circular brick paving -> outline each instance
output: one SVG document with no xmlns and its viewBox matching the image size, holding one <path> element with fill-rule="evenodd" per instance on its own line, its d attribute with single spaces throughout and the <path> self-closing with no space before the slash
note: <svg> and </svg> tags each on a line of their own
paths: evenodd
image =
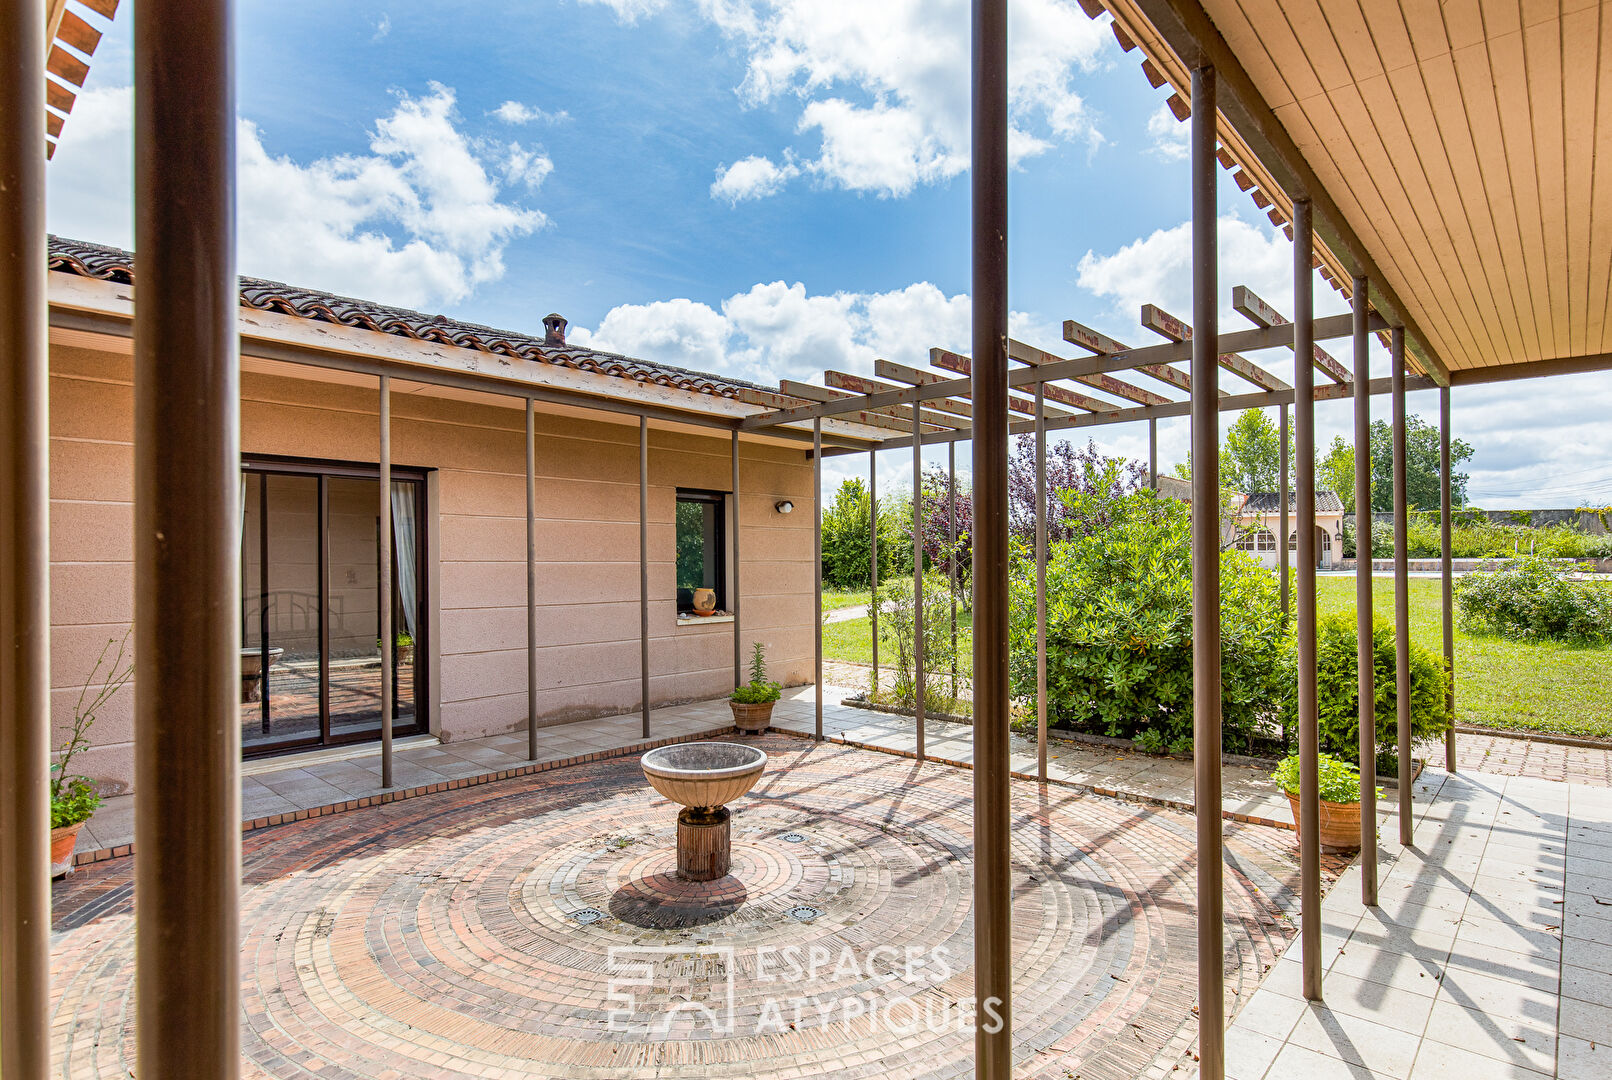
<svg viewBox="0 0 1612 1080">
<path fill-rule="evenodd" d="M 243 896 L 243 1048 L 246 1075 L 351 1077 L 948 1076 L 971 1074 L 971 775 L 950 768 L 777 737 L 762 741 L 774 758 L 756 791 L 733 806 L 733 874 L 716 882 L 688 884 L 675 877 L 675 807 L 649 790 L 631 757 L 264 830 L 246 837 Z M 1027 1076 L 1165 1076 L 1195 1038 L 1191 818 L 1064 791 L 1016 784 L 1013 889 L 1017 1055 Z M 59 887 L 55 980 L 58 1061 L 63 1075 L 123 1075 L 132 1064 L 129 860 L 81 872 Z M 1291 835 L 1251 827 L 1228 830 L 1239 873 L 1228 874 L 1228 971 L 1232 988 L 1246 993 L 1290 934 L 1269 898 L 1290 871 Z"/>
</svg>

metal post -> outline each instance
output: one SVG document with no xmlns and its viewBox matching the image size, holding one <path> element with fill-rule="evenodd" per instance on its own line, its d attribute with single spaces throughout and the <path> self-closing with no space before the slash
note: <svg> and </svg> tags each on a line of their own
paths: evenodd
<svg viewBox="0 0 1612 1080">
<path fill-rule="evenodd" d="M 821 533 L 822 516 L 821 437 L 821 417 L 813 417 L 813 469 L 814 483 L 813 512 L 814 620 L 815 666 L 814 684 L 815 692 L 815 738 L 820 742 L 823 738 L 823 639 Z"/>
<path fill-rule="evenodd" d="M 1158 486 L 1158 452 L 1157 419 L 1149 419 L 1149 488 L 1157 492 Z"/>
<path fill-rule="evenodd" d="M 870 602 L 869 609 L 871 629 L 872 664 L 872 690 L 876 696 L 879 689 L 879 663 L 878 656 L 879 640 L 878 617 L 879 612 L 878 593 L 878 557 L 877 463 L 876 451 L 869 449 L 870 557 Z"/>
<path fill-rule="evenodd" d="M 394 667 L 395 648 L 392 614 L 391 552 L 392 544 L 391 502 L 390 377 L 382 374 L 379 378 L 379 449 L 378 582 L 377 608 L 379 619 L 381 742 L 381 788 L 393 788 L 393 757 Z"/>
<path fill-rule="evenodd" d="M 1451 391 L 1447 385 L 1440 388 L 1441 553 L 1443 643 L 1445 664 L 1447 728 L 1445 742 L 1446 768 L 1451 774 L 1457 771 L 1455 720 L 1453 600 L 1451 440 Z"/>
<path fill-rule="evenodd" d="M 1375 652 L 1373 638 L 1371 476 L 1370 439 L 1369 346 L 1368 324 L 1369 306 L 1367 279 L 1355 277 L 1353 291 L 1355 493 L 1357 640 L 1358 740 L 1361 775 L 1361 837 L 1362 903 L 1373 907 L 1378 903 L 1377 833 L 1375 771 L 1376 749 L 1375 710 Z"/>
<path fill-rule="evenodd" d="M 1047 636 L 1046 613 L 1047 503 L 1046 478 L 1046 440 L 1044 383 L 1037 381 L 1035 398 L 1036 500 L 1036 599 L 1037 637 L 1037 747 L 1038 781 L 1047 782 Z"/>
<path fill-rule="evenodd" d="M 134 11 L 135 234 L 140 280 L 134 318 L 134 582 L 136 841 L 136 1075 L 151 1080 L 175 1076 L 233 1080 L 240 1068 L 239 886 L 240 876 L 240 498 L 238 282 L 235 265 L 235 90 L 233 4 L 226 0 L 143 0 Z"/>
<path fill-rule="evenodd" d="M 0 1076 L 42 1080 L 50 1068 L 49 954 L 50 906 L 48 777 L 50 754 L 49 650 L 48 357 L 44 146 L 40 122 L 45 115 L 45 4 L 21 1 L 0 7 L 0 116 L 9 117 L 0 127 L 0 285 L 0 583 Z"/>
<path fill-rule="evenodd" d="M 733 680 L 736 687 L 744 684 L 741 633 L 741 549 L 740 544 L 741 524 L 739 435 L 736 429 L 732 434 L 731 452 L 732 554 L 731 593 L 728 606 L 733 618 Z"/>
<path fill-rule="evenodd" d="M 1406 481 L 1406 429 L 1404 338 L 1403 328 L 1391 328 L 1391 380 L 1393 443 L 1394 564 L 1396 687 L 1397 719 L 1397 778 L 1400 842 L 1407 847 L 1413 843 L 1410 717 L 1408 554 L 1408 519 Z"/>
<path fill-rule="evenodd" d="M 538 676 L 536 639 L 538 632 L 537 604 L 536 541 L 535 414 L 534 399 L 527 398 L 525 412 L 526 524 L 527 545 L 526 556 L 527 584 L 527 666 L 528 744 L 529 760 L 535 761 L 538 756 L 537 687 Z"/>
<path fill-rule="evenodd" d="M 981 1080 L 1009 1080 L 1012 1069 L 1012 968 L 1009 764 L 1008 605 L 1009 573 L 1008 456 L 1008 128 L 1007 0 L 974 0 L 972 7 L 972 118 L 971 223 L 973 312 L 971 397 L 973 402 L 974 614 L 974 882 L 975 1076 Z"/>
<path fill-rule="evenodd" d="M 925 757 L 925 632 L 923 606 L 923 536 L 922 513 L 923 505 L 922 472 L 921 410 L 914 404 L 913 409 L 913 479 L 912 532 L 914 599 L 914 713 L 916 725 L 916 757 L 921 762 Z"/>
<path fill-rule="evenodd" d="M 1280 450 L 1279 473 L 1279 488 L 1280 540 L 1278 545 L 1279 557 L 1279 582 L 1281 605 L 1284 623 L 1290 618 L 1291 609 L 1290 594 L 1290 565 L 1291 561 L 1289 536 L 1291 528 L 1289 503 L 1290 497 L 1289 408 L 1284 405 L 1279 408 L 1279 436 Z"/>
<path fill-rule="evenodd" d="M 1191 441 L 1195 810 L 1197 851 L 1197 966 L 1200 1030 L 1200 1076 L 1205 1080 L 1224 1080 L 1224 913 L 1222 840 L 1220 588 L 1219 443 L 1218 312 L 1216 154 L 1217 131 L 1216 74 L 1211 66 L 1192 70 L 1191 156 L 1193 323 L 1191 374 Z"/>
<path fill-rule="evenodd" d="M 956 690 L 958 670 L 957 647 L 958 643 L 957 606 L 957 522 L 955 441 L 947 443 L 948 459 L 948 561 L 950 598 L 951 654 L 951 671 L 953 694 Z"/>
<path fill-rule="evenodd" d="M 648 416 L 640 416 L 639 431 L 640 573 L 640 625 L 642 738 L 650 738 L 650 711 L 649 604 L 648 543 Z"/>
<path fill-rule="evenodd" d="M 1318 1001 L 1322 998 L 1320 873 L 1317 675 L 1317 559 L 1314 460 L 1314 365 L 1310 362 L 1313 352 L 1313 240 L 1311 203 L 1296 199 L 1293 209 L 1294 306 L 1295 396 L 1294 439 L 1297 549 L 1296 628 L 1298 700 L 1297 714 L 1301 785 L 1299 815 L 1303 988 L 1306 999 Z"/>
</svg>

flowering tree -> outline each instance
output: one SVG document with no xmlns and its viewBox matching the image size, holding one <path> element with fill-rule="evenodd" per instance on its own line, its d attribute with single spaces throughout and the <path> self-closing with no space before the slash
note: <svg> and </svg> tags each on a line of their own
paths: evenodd
<svg viewBox="0 0 1612 1080">
<path fill-rule="evenodd" d="M 1082 447 L 1066 442 L 1049 443 L 1047 450 L 1046 477 L 1048 544 L 1101 531 L 1111 523 L 1107 520 L 1112 502 L 1145 486 L 1146 470 L 1141 464 L 1101 454 L 1092 440 Z M 925 472 L 923 484 L 923 545 L 927 562 L 938 569 L 949 572 L 951 559 L 956 558 L 959 580 L 965 580 L 971 568 L 973 513 L 971 489 L 960 480 L 956 494 L 958 547 L 954 554 L 950 548 L 951 523 L 946 472 L 933 466 Z M 1034 547 L 1036 520 L 1036 453 L 1034 436 L 1019 436 L 1009 463 L 1009 516 L 1011 536 L 1022 544 Z M 1107 496 L 1093 499 L 1069 499 L 1068 494 Z"/>
</svg>

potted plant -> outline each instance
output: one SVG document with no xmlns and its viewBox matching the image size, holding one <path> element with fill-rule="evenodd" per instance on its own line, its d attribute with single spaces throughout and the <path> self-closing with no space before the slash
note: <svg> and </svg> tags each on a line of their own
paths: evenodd
<svg viewBox="0 0 1612 1080">
<path fill-rule="evenodd" d="M 1358 850 L 1360 846 L 1361 808 L 1360 801 L 1361 791 L 1359 771 L 1356 765 L 1324 753 L 1318 755 L 1320 844 L 1325 852 L 1344 852 Z M 1272 776 L 1288 797 L 1295 825 L 1300 825 L 1300 756 L 1294 753 L 1282 761 Z"/>
<path fill-rule="evenodd" d="M 395 634 L 395 654 L 397 666 L 403 668 L 412 667 L 414 660 L 414 651 L 415 643 L 412 635 L 404 631 L 400 631 Z M 377 649 L 381 649 L 381 641 L 377 638 Z"/>
<path fill-rule="evenodd" d="M 754 643 L 750 666 L 750 682 L 733 690 L 730 695 L 730 704 L 736 725 L 740 731 L 758 733 L 765 731 L 769 725 L 774 704 L 782 697 L 780 684 L 769 681 L 763 645 L 758 640 Z"/>
<path fill-rule="evenodd" d="M 125 662 L 129 637 L 127 633 L 122 642 L 110 639 L 98 658 L 75 705 L 70 738 L 51 765 L 49 790 L 51 823 L 50 856 L 52 877 L 60 877 L 70 872 L 78 835 L 83 825 L 99 807 L 102 801 L 95 783 L 90 777 L 70 772 L 73 759 L 90 745 L 87 736 L 98 712 L 133 676 L 132 662 Z M 107 680 L 99 685 L 93 697 L 89 695 L 114 643 L 119 647 L 109 667 Z"/>
</svg>

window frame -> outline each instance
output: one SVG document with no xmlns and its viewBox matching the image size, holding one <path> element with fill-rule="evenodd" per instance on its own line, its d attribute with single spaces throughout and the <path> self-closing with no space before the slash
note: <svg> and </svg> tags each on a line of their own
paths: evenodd
<svg viewBox="0 0 1612 1080">
<path fill-rule="evenodd" d="M 676 614 L 682 616 L 693 612 L 692 589 L 687 604 L 681 597 L 682 588 L 677 579 L 678 560 L 677 505 L 686 502 L 715 506 L 714 551 L 716 570 L 714 586 L 716 596 L 716 610 L 720 612 L 728 611 L 728 520 L 730 493 L 718 490 L 677 487 L 675 491 L 673 528 L 674 532 L 673 585 Z"/>
</svg>

